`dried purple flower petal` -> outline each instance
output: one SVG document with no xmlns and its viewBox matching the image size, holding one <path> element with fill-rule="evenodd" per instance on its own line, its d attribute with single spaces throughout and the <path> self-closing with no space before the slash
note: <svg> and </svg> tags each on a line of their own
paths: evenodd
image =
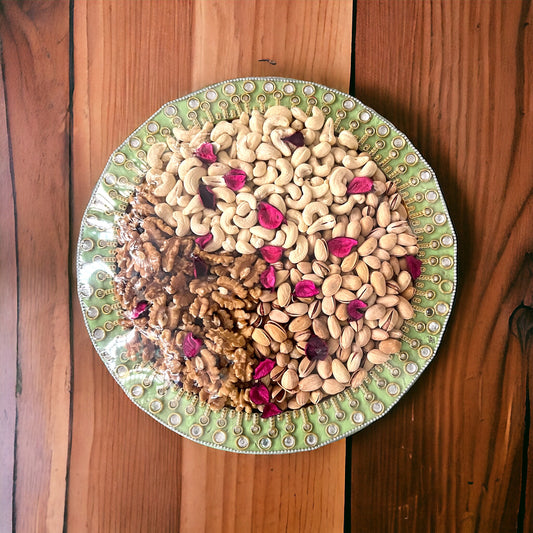
<svg viewBox="0 0 533 533">
<path fill-rule="evenodd" d="M 355 177 L 349 182 L 347 189 L 347 194 L 361 194 L 369 192 L 373 189 L 373 179 L 366 177 Z"/>
<path fill-rule="evenodd" d="M 347 309 L 349 317 L 353 320 L 358 320 L 360 319 L 365 315 L 359 311 L 368 307 L 365 302 L 356 299 L 352 301 L 348 304 Z"/>
<path fill-rule="evenodd" d="M 260 248 L 260 252 L 264 260 L 268 263 L 275 263 L 280 260 L 284 250 L 282 246 L 275 246 L 267 245 Z"/>
<path fill-rule="evenodd" d="M 276 364 L 275 360 L 269 359 L 265 359 L 258 364 L 254 371 L 253 379 L 260 379 L 270 374 L 270 373 Z"/>
<path fill-rule="evenodd" d="M 304 145 L 304 137 L 301 131 L 296 131 L 295 133 L 289 136 L 282 138 L 281 140 L 287 143 L 289 143 L 297 147 L 305 146 Z"/>
<path fill-rule="evenodd" d="M 270 266 L 260 274 L 260 281 L 264 288 L 268 289 L 272 289 L 275 287 L 276 279 L 275 274 L 275 270 L 273 266 Z"/>
<path fill-rule="evenodd" d="M 407 269 L 411 275 L 413 281 L 417 279 L 421 274 L 421 260 L 414 256 L 406 256 L 405 259 L 407 265 Z"/>
<path fill-rule="evenodd" d="M 326 342 L 322 339 L 315 335 L 312 335 L 309 339 L 306 346 L 305 353 L 308 358 L 312 361 L 319 360 L 324 360 L 328 355 L 328 346 Z"/>
<path fill-rule="evenodd" d="M 273 416 L 275 416 L 281 413 L 282 412 L 280 408 L 275 404 L 273 403 L 267 403 L 264 407 L 261 416 L 261 418 L 269 418 Z"/>
<path fill-rule="evenodd" d="M 208 234 L 198 237 L 195 239 L 195 243 L 202 249 L 204 249 L 207 244 L 213 239 L 213 237 L 212 233 L 208 233 Z"/>
<path fill-rule="evenodd" d="M 195 278 L 200 278 L 206 276 L 208 272 L 208 265 L 198 257 L 193 255 L 192 259 L 193 263 L 193 274 Z"/>
<path fill-rule="evenodd" d="M 212 189 L 201 182 L 199 185 L 199 191 L 200 197 L 204 206 L 208 209 L 216 209 L 216 197 Z"/>
<path fill-rule="evenodd" d="M 343 258 L 350 254 L 353 247 L 359 243 L 356 239 L 345 237 L 337 237 L 332 239 L 327 242 L 328 248 L 331 254 L 339 258 Z"/>
<path fill-rule="evenodd" d="M 185 335 L 182 347 L 185 357 L 190 358 L 197 356 L 203 343 L 202 340 L 195 338 L 191 332 L 190 332 Z"/>
<path fill-rule="evenodd" d="M 195 156 L 202 160 L 202 161 L 208 165 L 215 163 L 217 161 L 217 157 L 214 152 L 214 148 L 212 144 L 206 142 L 199 146 L 195 152 Z"/>
<path fill-rule="evenodd" d="M 285 220 L 283 213 L 278 209 L 270 204 L 266 202 L 260 202 L 258 206 L 258 220 L 260 225 L 265 228 L 270 229 L 277 229 Z"/>
<path fill-rule="evenodd" d="M 257 405 L 261 405 L 266 404 L 270 401 L 270 393 L 267 387 L 264 384 L 260 383 L 251 387 L 249 393 L 250 400 Z"/>
<path fill-rule="evenodd" d="M 304 280 L 297 282 L 294 289 L 294 293 L 296 297 L 303 298 L 311 297 L 317 295 L 320 291 L 315 285 L 313 281 L 309 280 Z"/>
<path fill-rule="evenodd" d="M 130 319 L 135 319 L 140 318 L 147 315 L 150 304 L 146 301 L 140 301 L 130 313 Z"/>
<path fill-rule="evenodd" d="M 227 187 L 234 191 L 237 191 L 243 187 L 246 181 L 247 177 L 246 173 L 240 169 L 232 169 L 224 175 L 224 179 Z"/>
</svg>

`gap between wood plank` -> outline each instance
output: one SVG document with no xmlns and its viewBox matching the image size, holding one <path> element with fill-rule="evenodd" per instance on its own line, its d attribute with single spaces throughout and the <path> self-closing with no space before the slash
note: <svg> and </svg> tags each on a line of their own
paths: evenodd
<svg viewBox="0 0 533 533">
<path fill-rule="evenodd" d="M 69 417 L 66 468 L 63 525 L 63 533 L 67 533 L 68 515 L 68 504 L 70 475 L 73 423 L 74 362 L 74 340 L 73 299 L 77 301 L 77 295 L 73 291 L 73 287 L 77 287 L 76 252 L 76 246 L 72 244 L 78 240 L 73 240 L 74 217 L 72 175 L 72 157 L 73 109 L 74 77 L 74 35 L 73 30 L 74 0 L 69 0 L 69 93 L 67 122 L 68 126 L 68 182 L 69 186 L 68 197 L 68 218 L 69 222 L 68 247 L 68 256 L 69 260 L 68 269 L 69 295 L 69 335 L 70 357 L 70 376 Z"/>
</svg>

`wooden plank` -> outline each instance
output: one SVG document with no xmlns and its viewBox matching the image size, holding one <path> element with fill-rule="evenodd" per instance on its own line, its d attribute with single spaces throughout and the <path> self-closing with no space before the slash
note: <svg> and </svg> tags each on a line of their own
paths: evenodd
<svg viewBox="0 0 533 533">
<path fill-rule="evenodd" d="M 15 444 L 16 394 L 17 360 L 17 302 L 16 237 L 14 203 L 14 194 L 10 164 L 10 156 L 2 62 L 0 60 L 0 155 L 0 188 L 3 192 L 0 196 L 0 242 L 3 250 L 0 256 L 0 271 L 2 275 L 0 286 L 0 337 L 2 341 L 0 345 L 0 402 L 1 407 L 0 416 L 0 462 L 2 469 L 0 480 L 0 531 L 8 531 L 12 529 L 13 489 L 13 480 Z"/>
<path fill-rule="evenodd" d="M 60 531 L 63 527 L 65 490 L 69 434 L 70 346 L 68 255 L 69 251 L 68 162 L 69 49 L 68 44 L 69 17 L 68 2 L 27 2 L 4 2 L 0 11 L 0 33 L 2 37 L 5 89 L 13 174 L 13 186 L 2 187 L 2 262 L 2 286 L 7 300 L 0 296 L 1 306 L 12 305 L 16 294 L 13 265 L 13 209 L 16 216 L 19 294 L 18 330 L 12 328 L 18 319 L 14 306 L 2 313 L 2 326 L 12 330 L 2 332 L 2 352 L 14 356 L 15 339 L 11 334 L 17 330 L 18 348 L 17 415 L 15 469 L 16 483 L 14 517 L 18 531 Z M 13 395 L 12 376 L 2 394 Z M 10 439 L 11 412 L 5 439 Z M 9 161 L 2 145 L 3 165 Z M 7 443 L 6 452 L 12 453 L 13 445 Z M 12 373 L 13 358 L 6 368 Z M 7 407 L 13 409 L 11 397 Z M 16 194 L 14 207 L 12 193 Z"/>
<path fill-rule="evenodd" d="M 260 2 L 207 1 L 172 3 L 168 2 L 80 1 L 74 3 L 74 66 L 75 70 L 73 160 L 74 228 L 78 228 L 88 197 L 111 151 L 162 103 L 204 85 L 230 77 L 265 74 L 306 78 L 347 90 L 350 81 L 351 1 L 326 2 L 284 1 Z M 75 360 L 71 468 L 68 501 L 68 527 L 75 532 L 90 529 L 113 530 L 248 531 L 299 530 L 303 527 L 332 531 L 342 531 L 345 445 L 344 441 L 312 453 L 269 457 L 240 456 L 212 450 L 173 435 L 129 403 L 92 351 L 76 305 L 74 309 L 74 348 Z M 258 60 L 266 58 L 273 60 L 276 66 Z"/>
<path fill-rule="evenodd" d="M 393 122 L 412 139 L 436 171 L 458 232 L 460 288 L 453 316 L 438 356 L 416 386 L 384 420 L 353 438 L 352 499 L 352 526 L 362 531 L 516 531 L 519 513 L 524 436 L 530 429 L 524 426 L 528 362 L 515 341 L 509 339 L 508 318 L 521 299 L 517 277 L 525 252 L 532 249 L 531 221 L 533 212 L 529 155 L 533 133 L 531 77 L 531 2 L 379 1 L 358 0 L 355 71 L 356 95 Z M 525 509 L 531 508 L 531 491 L 525 501 Z"/>
</svg>

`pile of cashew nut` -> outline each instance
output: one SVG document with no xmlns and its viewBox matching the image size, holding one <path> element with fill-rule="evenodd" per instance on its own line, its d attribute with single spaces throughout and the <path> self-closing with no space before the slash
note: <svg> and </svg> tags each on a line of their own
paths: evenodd
<svg viewBox="0 0 533 533">
<path fill-rule="evenodd" d="M 295 264 L 305 259 L 317 238 L 326 236 L 324 232 L 337 236 L 357 237 L 360 231 L 359 221 L 350 222 L 349 216 L 356 204 L 365 204 L 365 195 L 347 195 L 347 184 L 353 177 L 362 176 L 371 177 L 377 185 L 385 187 L 386 177 L 367 153 L 358 153 L 358 142 L 353 134 L 345 130 L 336 135 L 332 118 L 326 119 L 319 107 L 313 107 L 309 116 L 302 109 L 273 106 L 263 114 L 255 110 L 232 121 L 210 122 L 190 130 L 175 128 L 165 141 L 153 144 L 147 154 L 148 171 L 145 179 L 153 186 L 153 194 L 162 200 L 155 207 L 156 214 L 175 230 L 176 236 L 213 234 L 213 238 L 204 249 L 212 253 L 220 249 L 241 254 L 254 253 L 264 245 L 281 246 L 287 250 L 287 258 Z M 260 201 L 266 201 L 281 211 L 287 220 L 276 230 L 263 228 L 258 222 L 257 206 Z M 248 175 L 245 186 L 236 193 L 227 187 L 223 176 L 233 169 L 240 169 Z M 213 143 L 218 161 L 207 167 L 195 154 L 195 150 L 205 142 Z M 216 197 L 216 210 L 205 208 L 199 194 L 200 183 L 210 186 Z M 301 130 L 305 146 L 294 148 L 283 139 Z"/>
</svg>

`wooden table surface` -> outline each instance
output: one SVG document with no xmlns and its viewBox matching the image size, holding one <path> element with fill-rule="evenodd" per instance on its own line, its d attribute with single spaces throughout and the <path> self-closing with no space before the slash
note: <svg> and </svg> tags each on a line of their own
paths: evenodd
<svg viewBox="0 0 533 533">
<path fill-rule="evenodd" d="M 533 434 L 530 426 L 533 374 L 531 341 L 532 263 L 525 254 L 532 251 L 533 51 L 531 1 L 303 0 L 60 0 L 56 1 L 2 0 L 0 6 L 1 69 L 0 86 L 0 398 L 0 531 L 199 532 L 484 532 L 533 531 Z M 111 151 L 164 102 L 219 80 L 255 75 L 273 75 L 312 80 L 352 93 L 405 131 L 436 171 L 458 235 L 460 280 L 455 308 L 437 357 L 413 388 L 386 417 L 355 436 L 308 453 L 279 456 L 245 456 L 213 450 L 179 437 L 134 407 L 112 379 L 92 347 L 77 301 L 74 256 L 83 209 Z M 511 333 L 510 316 L 520 304 L 525 304 L 512 321 L 523 340 Z"/>
</svg>

